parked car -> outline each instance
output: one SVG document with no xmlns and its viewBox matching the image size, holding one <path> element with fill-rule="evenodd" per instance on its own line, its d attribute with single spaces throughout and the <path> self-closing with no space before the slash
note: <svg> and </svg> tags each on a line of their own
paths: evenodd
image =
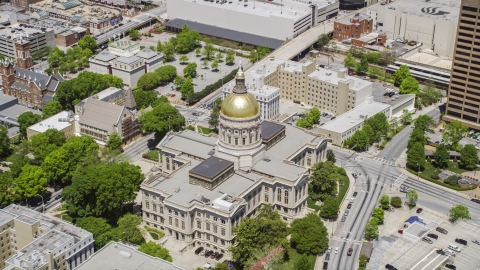
<svg viewBox="0 0 480 270">
<path fill-rule="evenodd" d="M 456 266 L 452 264 L 445 264 L 445 268 L 453 270 L 456 270 Z"/>
<path fill-rule="evenodd" d="M 197 255 L 201 253 L 204 249 L 203 247 L 199 247 L 195 250 L 195 254 Z"/>
<path fill-rule="evenodd" d="M 351 209 L 352 203 L 350 203 L 347 205 L 347 209 Z"/>
<path fill-rule="evenodd" d="M 436 230 L 437 231 L 444 234 L 448 234 L 448 231 L 445 229 L 441 227 L 437 227 Z"/>
<path fill-rule="evenodd" d="M 456 238 L 455 241 L 456 242 L 466 246 L 468 243 L 466 240 L 458 238 Z"/>
<path fill-rule="evenodd" d="M 396 270 L 398 269 L 393 266 L 394 265 L 386 264 L 385 268 L 389 270 Z"/>
<path fill-rule="evenodd" d="M 354 202 L 354 198 L 351 198 L 350 201 L 352 204 Z"/>
<path fill-rule="evenodd" d="M 475 202 L 480 204 L 480 200 L 478 199 L 476 199 L 472 198 L 471 201 Z M 478 142 L 478 139 L 477 140 Z"/>
<path fill-rule="evenodd" d="M 437 234 L 429 233 L 431 234 L 427 234 L 427 236 L 436 240 L 438 239 L 438 235 Z"/>
<path fill-rule="evenodd" d="M 205 256 L 206 251 L 209 251 L 207 250 L 202 250 L 199 254 L 199 256 Z"/>
<path fill-rule="evenodd" d="M 220 253 L 217 252 L 215 252 L 211 254 L 210 258 L 213 259 Z"/>
<path fill-rule="evenodd" d="M 347 252 L 347 256 L 351 256 L 353 252 L 353 248 L 349 248 Z"/>
<path fill-rule="evenodd" d="M 349 210 L 345 210 L 344 216 L 348 216 L 349 212 Z"/>
<path fill-rule="evenodd" d="M 398 230 L 399 235 L 400 234 L 403 234 L 403 230 Z"/>
<path fill-rule="evenodd" d="M 328 247 L 327 254 L 330 254 L 332 250 L 332 247 Z"/>
<path fill-rule="evenodd" d="M 416 213 L 421 213 L 423 210 L 423 208 L 418 208 L 416 211 Z"/>
<path fill-rule="evenodd" d="M 461 252 L 461 249 L 459 247 L 452 244 L 450 244 L 449 243 L 448 248 L 457 252 Z"/>
<path fill-rule="evenodd" d="M 209 250 L 211 251 L 207 251 L 205 254 L 206 259 L 207 258 L 210 257 L 213 252 L 214 251 Z"/>
<path fill-rule="evenodd" d="M 330 254 L 326 254 L 325 257 L 325 261 L 328 261 L 330 258 Z"/>
<path fill-rule="evenodd" d="M 172 98 L 176 96 L 176 94 L 172 94 L 171 96 Z"/>
<path fill-rule="evenodd" d="M 353 197 L 356 197 L 358 194 L 358 192 L 354 192 L 353 195 Z"/>
<path fill-rule="evenodd" d="M 480 241 L 478 240 L 473 240 L 472 242 L 478 245 L 480 245 Z"/>
<path fill-rule="evenodd" d="M 445 255 L 446 254 L 444 250 L 443 249 L 439 249 L 438 251 L 437 249 L 437 253 L 441 255 Z"/>
<path fill-rule="evenodd" d="M 335 254 L 338 254 L 339 252 L 339 248 L 337 246 L 335 249 Z"/>
<path fill-rule="evenodd" d="M 430 238 L 424 237 L 423 236 L 422 241 L 426 242 L 430 244 L 433 244 L 433 242 Z"/>
<path fill-rule="evenodd" d="M 323 267 L 324 270 L 328 269 L 328 262 L 324 262 Z"/>
<path fill-rule="evenodd" d="M 345 222 L 346 218 L 346 216 L 342 216 L 341 221 L 341 222 Z"/>
</svg>

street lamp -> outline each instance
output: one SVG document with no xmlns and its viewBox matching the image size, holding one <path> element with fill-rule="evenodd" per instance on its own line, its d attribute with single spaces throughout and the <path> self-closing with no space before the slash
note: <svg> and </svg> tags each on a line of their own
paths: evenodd
<svg viewBox="0 0 480 270">
<path fill-rule="evenodd" d="M 44 199 L 43 201 L 43 196 L 39 194 L 37 195 L 40 196 L 42 199 L 42 213 L 44 213 L 45 208 Z"/>
</svg>

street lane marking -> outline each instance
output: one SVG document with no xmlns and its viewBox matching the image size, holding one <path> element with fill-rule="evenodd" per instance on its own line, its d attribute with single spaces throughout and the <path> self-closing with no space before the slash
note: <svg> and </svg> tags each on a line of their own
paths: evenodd
<svg viewBox="0 0 480 270">
<path fill-rule="evenodd" d="M 438 258 L 443 255 L 438 254 L 435 258 L 431 260 L 428 264 L 424 266 L 421 270 L 423 270 L 436 260 Z M 434 269 L 436 269 L 435 267 Z"/>
<path fill-rule="evenodd" d="M 431 269 L 437 269 L 440 265 L 444 264 L 442 263 L 446 261 L 444 260 L 446 260 L 451 256 L 449 255 L 447 256 L 438 264 L 433 268 Z"/>
<path fill-rule="evenodd" d="M 429 255 L 434 252 L 435 252 L 436 249 L 433 250 L 428 254 L 421 260 L 416 264 L 412 267 L 412 269 L 416 268 L 419 264 L 426 260 Z"/>
</svg>

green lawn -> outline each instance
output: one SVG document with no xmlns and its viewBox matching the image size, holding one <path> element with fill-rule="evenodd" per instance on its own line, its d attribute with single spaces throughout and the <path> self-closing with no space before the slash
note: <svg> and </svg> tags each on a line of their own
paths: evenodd
<svg viewBox="0 0 480 270">
<path fill-rule="evenodd" d="M 207 134 L 205 135 L 212 134 L 216 134 L 216 132 L 212 129 L 207 127 L 197 126 L 198 129 L 200 133 Z"/>
<path fill-rule="evenodd" d="M 62 217 L 63 220 L 73 223 L 73 218 L 67 214 L 63 214 Z"/>
<path fill-rule="evenodd" d="M 161 238 L 165 235 L 164 232 L 157 229 L 146 226 L 144 226 L 144 227 L 150 234 L 155 240 L 157 240 Z M 154 238 L 156 237 L 152 235 L 155 234 L 157 238 Z"/>
<path fill-rule="evenodd" d="M 313 201 L 309 196 L 307 199 L 307 205 L 308 207 L 317 211 L 321 210 L 320 209 L 320 206 L 315 204 L 317 202 Z"/>
<path fill-rule="evenodd" d="M 349 180 L 348 176 L 344 175 L 341 175 L 341 179 L 340 181 L 344 184 L 340 186 L 339 191 L 339 192 L 336 199 L 337 199 L 338 203 L 340 203 L 341 204 L 344 197 L 345 196 L 349 186 Z"/>
<path fill-rule="evenodd" d="M 470 190 L 470 188 L 462 188 L 455 186 L 450 185 L 438 180 L 432 179 L 431 176 L 434 172 L 436 169 L 431 163 L 427 162 L 424 170 L 420 172 L 419 176 L 424 179 L 442 186 L 455 190 L 459 191 L 463 191 Z M 413 174 L 418 175 L 418 171 L 407 168 L 408 171 Z"/>
<path fill-rule="evenodd" d="M 279 267 L 281 269 L 294 269 L 295 262 L 300 258 L 301 254 L 297 253 L 295 249 L 289 247 L 288 250 L 289 260 Z M 307 270 L 313 270 L 315 265 L 316 256 L 312 255 L 310 255 L 308 256 L 311 266 L 311 268 L 309 269 L 304 269 Z"/>
<path fill-rule="evenodd" d="M 148 233 L 152 236 L 152 237 L 154 240 L 158 240 L 159 238 L 158 234 L 151 232 Z"/>
<path fill-rule="evenodd" d="M 158 162 L 159 161 L 158 154 L 158 150 L 156 149 L 154 150 L 152 150 L 142 155 L 144 156 L 141 157 Z"/>
<path fill-rule="evenodd" d="M 459 168 L 459 163 L 454 162 L 449 160 L 447 170 L 454 172 L 454 173 L 461 174 L 465 172 L 467 172 L 469 171 L 461 168 Z M 480 168 L 477 168 L 476 171 L 480 171 Z"/>
</svg>

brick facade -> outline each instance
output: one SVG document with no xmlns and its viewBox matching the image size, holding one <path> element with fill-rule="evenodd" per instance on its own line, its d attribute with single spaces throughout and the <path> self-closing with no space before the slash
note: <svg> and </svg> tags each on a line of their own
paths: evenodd
<svg viewBox="0 0 480 270">
<path fill-rule="evenodd" d="M 355 14 L 355 16 L 351 17 L 344 18 L 340 20 L 334 22 L 334 27 L 333 38 L 340 42 L 347 39 L 354 38 L 360 38 L 362 35 L 371 33 L 373 28 L 373 20 L 370 16 L 361 14 Z"/>
</svg>

